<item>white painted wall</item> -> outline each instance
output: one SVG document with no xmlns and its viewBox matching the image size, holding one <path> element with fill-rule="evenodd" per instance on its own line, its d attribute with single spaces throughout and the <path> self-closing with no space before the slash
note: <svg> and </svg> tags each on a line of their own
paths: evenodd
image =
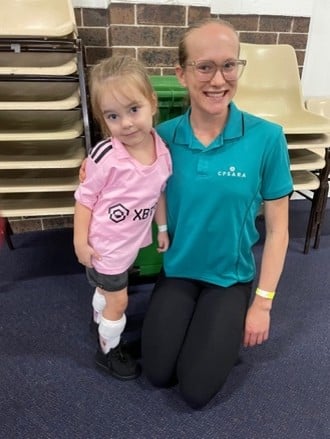
<svg viewBox="0 0 330 439">
<path fill-rule="evenodd" d="M 280 15 L 303 16 L 310 16 L 314 0 L 203 0 L 131 0 L 71 0 L 74 7 L 85 7 L 106 8 L 111 2 L 116 3 L 132 3 L 149 4 L 176 5 L 210 6 L 212 13 L 235 14 L 259 14 Z"/>
<path fill-rule="evenodd" d="M 310 33 L 306 50 L 306 55 L 302 78 L 302 82 L 303 92 L 305 97 L 330 97 L 330 78 L 329 74 L 330 70 L 330 28 L 329 24 L 330 12 L 330 0 L 314 0 L 314 4 L 313 11 L 311 16 Z"/>
<path fill-rule="evenodd" d="M 95 8 L 102 8 L 106 9 L 110 3 L 110 0 L 71 0 L 73 7 Z"/>
<path fill-rule="evenodd" d="M 271 15 L 308 16 L 307 17 L 311 15 L 313 0 L 211 0 L 211 7 L 212 13 L 223 14 L 255 14 L 260 15 L 264 14 Z"/>
<path fill-rule="evenodd" d="M 207 1 L 199 0 L 167 0 L 163 1 L 159 0 L 71 0 L 74 7 L 79 7 L 102 8 L 107 8 L 110 3 L 129 3 L 152 4 L 177 5 L 183 5 L 204 6 L 211 6 L 211 0 L 205 0 Z"/>
</svg>

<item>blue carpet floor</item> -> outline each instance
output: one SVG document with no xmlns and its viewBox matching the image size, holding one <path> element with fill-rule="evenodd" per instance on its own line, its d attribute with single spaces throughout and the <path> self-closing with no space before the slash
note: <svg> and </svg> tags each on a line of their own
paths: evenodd
<svg viewBox="0 0 330 439">
<path fill-rule="evenodd" d="M 269 342 L 256 348 L 242 349 L 241 355 L 242 363 L 235 367 L 222 392 L 203 410 L 193 412 L 180 398 L 176 388 L 158 389 L 151 386 L 143 375 L 133 382 L 120 382 L 95 369 L 93 361 L 95 341 L 89 330 L 91 290 L 87 284 L 82 267 L 76 262 L 72 248 L 72 230 L 61 230 L 18 234 L 13 237 L 15 248 L 12 252 L 4 245 L 0 251 L 0 439 L 200 439 L 330 439 L 330 382 L 329 377 L 330 355 L 330 234 L 322 236 L 319 250 L 311 249 L 307 256 L 302 253 L 304 238 L 296 235 L 291 238 L 285 271 L 282 277 L 272 313 L 272 330 Z M 140 285 L 131 287 L 129 314 L 132 318 L 143 314 L 149 298 L 151 285 Z M 260 259 L 261 246 L 256 246 L 256 258 Z"/>
</svg>

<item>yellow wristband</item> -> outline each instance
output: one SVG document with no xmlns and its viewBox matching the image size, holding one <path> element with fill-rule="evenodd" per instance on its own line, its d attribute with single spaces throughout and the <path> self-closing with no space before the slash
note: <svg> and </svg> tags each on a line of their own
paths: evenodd
<svg viewBox="0 0 330 439">
<path fill-rule="evenodd" d="M 256 291 L 256 295 L 260 296 L 264 298 L 273 300 L 274 296 L 275 296 L 275 292 L 271 292 L 263 290 L 259 288 L 257 288 Z"/>
</svg>

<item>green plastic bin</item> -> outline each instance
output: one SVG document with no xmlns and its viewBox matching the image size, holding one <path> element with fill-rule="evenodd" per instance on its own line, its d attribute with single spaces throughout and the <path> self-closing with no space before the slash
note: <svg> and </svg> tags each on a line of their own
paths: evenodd
<svg viewBox="0 0 330 439">
<path fill-rule="evenodd" d="M 155 76 L 150 76 L 151 82 L 156 92 L 158 98 L 158 102 L 159 116 L 157 122 L 161 122 L 175 117 L 182 114 L 185 110 L 187 105 L 187 92 L 185 88 L 180 84 L 175 76 L 159 76 L 153 75 Z"/>
<path fill-rule="evenodd" d="M 154 75 L 150 77 L 153 86 L 158 98 L 158 103 L 159 113 L 157 123 L 162 122 L 182 114 L 185 110 L 187 106 L 187 92 L 185 88 L 180 85 L 175 76 L 158 76 Z M 154 276 L 158 274 L 162 266 L 162 254 L 157 252 L 157 228 L 155 224 L 153 226 L 153 243 L 149 246 L 141 249 L 134 264 L 134 272 L 141 276 Z"/>
</svg>

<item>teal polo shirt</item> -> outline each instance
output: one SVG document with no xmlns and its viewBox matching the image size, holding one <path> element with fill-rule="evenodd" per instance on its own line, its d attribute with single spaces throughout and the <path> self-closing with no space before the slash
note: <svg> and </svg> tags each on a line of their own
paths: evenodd
<svg viewBox="0 0 330 439">
<path fill-rule="evenodd" d="M 204 147 L 194 135 L 190 123 L 190 109 L 183 115 L 158 125 L 157 130 L 170 149 L 173 163 L 173 173 L 168 181 L 166 190 L 168 225 L 171 242 L 169 250 L 164 254 L 164 269 L 167 276 L 197 279 L 226 287 L 238 282 L 247 282 L 253 280 L 256 270 L 252 248 L 259 238 L 255 222 L 263 200 L 277 199 L 289 195 L 293 189 L 287 145 L 283 131 L 280 126 L 239 110 L 232 102 L 229 107 L 229 117 L 224 130 L 208 147 Z"/>
</svg>

